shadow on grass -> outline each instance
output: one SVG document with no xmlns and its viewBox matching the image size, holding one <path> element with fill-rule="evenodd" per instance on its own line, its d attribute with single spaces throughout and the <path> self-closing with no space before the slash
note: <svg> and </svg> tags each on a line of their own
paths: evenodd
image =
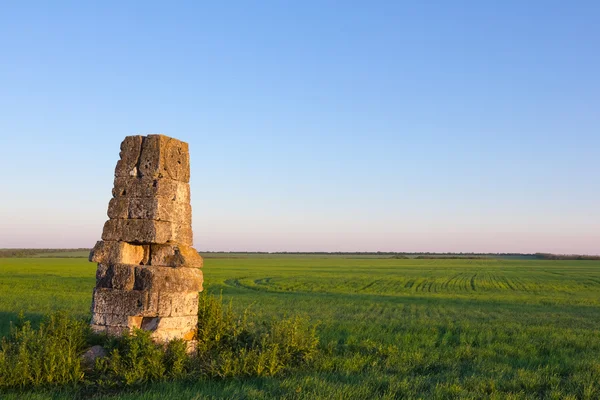
<svg viewBox="0 0 600 400">
<path fill-rule="evenodd" d="M 19 316 L 20 312 L 10 312 L 0 311 L 0 338 L 9 335 L 11 323 L 14 324 L 19 320 Z M 43 319 L 45 315 L 41 313 L 23 313 L 22 315 L 24 319 L 30 321 L 33 327 L 38 328 L 39 324 Z"/>
</svg>

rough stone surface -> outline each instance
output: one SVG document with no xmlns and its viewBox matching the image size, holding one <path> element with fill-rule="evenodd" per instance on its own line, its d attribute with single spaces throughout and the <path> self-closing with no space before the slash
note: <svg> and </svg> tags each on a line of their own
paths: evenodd
<svg viewBox="0 0 600 400">
<path fill-rule="evenodd" d="M 92 313 L 109 314 L 118 314 L 130 316 L 154 316 L 158 315 L 158 293 L 151 293 L 147 291 L 125 290 L 101 288 L 95 288 L 94 293 L 92 307 Z"/>
<path fill-rule="evenodd" d="M 106 334 L 112 336 L 121 336 L 131 331 L 131 329 L 127 327 L 99 325 L 91 324 L 91 328 L 92 332 L 100 334 Z"/>
<path fill-rule="evenodd" d="M 136 265 L 126 264 L 99 264 L 96 273 L 96 288 L 104 288 L 126 290 L 132 290 L 134 289 Z"/>
<path fill-rule="evenodd" d="M 191 212 L 189 181 L 189 156 L 187 143 L 161 135 L 126 137 L 121 146 L 120 159 L 116 165 L 113 193 L 107 212 L 109 219 L 104 226 L 102 238 L 90 253 L 90 261 L 98 263 L 96 278 L 96 287 L 93 294 L 91 327 L 94 332 L 118 336 L 136 329 L 150 330 L 152 339 L 163 342 L 174 339 L 183 339 L 193 344 L 197 327 L 198 297 L 203 285 L 202 258 L 192 246 Z"/>
<path fill-rule="evenodd" d="M 130 218 L 134 218 L 162 220 L 191 225 L 191 206 L 189 203 L 177 202 L 171 200 L 167 198 L 134 198 L 129 201 L 128 216 Z"/>
<path fill-rule="evenodd" d="M 110 219 L 105 223 L 103 231 L 102 239 L 108 241 L 121 241 L 138 244 L 165 244 L 171 242 L 191 246 L 193 241 L 191 226 L 174 222 L 136 219 Z"/>
<path fill-rule="evenodd" d="M 156 266 L 181 267 L 202 268 L 203 264 L 203 259 L 196 250 L 188 246 L 168 244 L 164 245 L 158 244 L 151 245 L 150 260 L 150 264 Z"/>
<path fill-rule="evenodd" d="M 142 329 L 147 330 L 154 331 L 163 329 L 168 330 L 176 330 L 174 329 L 183 330 L 188 332 L 196 328 L 198 321 L 197 315 L 192 316 L 170 317 L 147 317 L 143 318 L 141 325 Z"/>
<path fill-rule="evenodd" d="M 92 324 L 99 325 L 131 328 L 140 328 L 144 317 L 138 316 L 131 316 L 119 314 L 111 314 L 95 313 L 92 318 Z"/>
<path fill-rule="evenodd" d="M 142 136 L 129 136 L 124 139 L 121 145 L 120 159 L 117 163 L 115 171 L 115 176 L 123 177 L 130 176 L 138 176 L 138 169 L 137 167 L 141 151 L 143 138 Z"/>
<path fill-rule="evenodd" d="M 94 262 L 108 264 L 124 263 L 127 264 L 146 264 L 149 259 L 149 247 L 147 246 L 136 245 L 125 242 L 113 241 L 98 241 L 90 253 L 89 261 Z"/>
<path fill-rule="evenodd" d="M 187 332 L 177 329 L 168 330 L 164 329 L 158 329 L 160 330 L 153 331 L 151 335 L 152 339 L 159 342 L 165 342 L 170 341 L 176 339 L 182 339 L 188 341 L 190 341 L 194 339 L 196 335 L 196 329 L 191 330 Z"/>
<path fill-rule="evenodd" d="M 138 290 L 149 290 L 163 292 L 194 292 L 202 291 L 203 276 L 201 270 L 193 268 L 185 268 L 181 267 L 177 268 L 156 266 L 139 266 L 135 268 L 135 281 L 133 289 Z"/>
<path fill-rule="evenodd" d="M 108 208 L 107 210 L 107 214 L 110 219 L 127 219 L 128 215 L 129 199 L 127 198 L 112 198 L 109 202 Z"/>
<path fill-rule="evenodd" d="M 142 219 L 172 222 L 191 225 L 191 205 L 188 203 L 174 201 L 166 197 L 142 198 L 132 198 L 121 197 L 117 198 L 111 198 L 107 213 L 110 219 Z"/>
<path fill-rule="evenodd" d="M 190 188 L 188 183 L 181 182 L 166 178 L 159 179 L 138 177 L 131 177 L 116 177 L 114 181 L 113 193 L 113 197 L 118 198 L 166 198 L 177 202 L 186 203 L 190 203 Z"/>
<path fill-rule="evenodd" d="M 143 139 L 139 165 L 139 172 L 142 177 L 153 178 L 167 178 L 183 182 L 189 182 L 190 174 L 188 144 L 172 138 L 162 135 L 149 135 Z"/>
<path fill-rule="evenodd" d="M 82 362 L 85 367 L 89 368 L 93 368 L 97 358 L 107 357 L 107 352 L 103 347 L 99 345 L 95 345 L 88 349 L 81 357 Z"/>
<path fill-rule="evenodd" d="M 116 177 L 134 177 L 139 176 L 149 178 L 166 178 L 188 183 L 190 176 L 189 155 L 188 144 L 179 140 L 162 135 L 149 135 L 145 137 L 141 136 L 130 136 L 125 138 L 121 145 L 120 159 L 117 163 L 115 174 Z"/>
<path fill-rule="evenodd" d="M 161 294 L 159 298 L 159 308 L 160 312 L 159 315 L 176 317 L 177 316 L 184 316 L 197 315 L 198 311 L 198 303 L 199 295 L 197 291 L 193 292 L 183 293 L 170 293 L 166 292 Z"/>
</svg>

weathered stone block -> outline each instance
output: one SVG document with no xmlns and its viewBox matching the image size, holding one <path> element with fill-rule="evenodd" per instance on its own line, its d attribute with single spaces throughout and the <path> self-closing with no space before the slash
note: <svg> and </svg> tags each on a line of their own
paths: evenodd
<svg viewBox="0 0 600 400">
<path fill-rule="evenodd" d="M 138 169 L 137 167 L 139 159 L 141 153 L 143 137 L 141 136 L 127 136 L 121 144 L 120 160 L 117 163 L 115 171 L 115 176 L 123 177 L 130 176 L 138 176 Z"/>
<path fill-rule="evenodd" d="M 133 290 L 134 288 L 136 265 L 126 264 L 99 264 L 96 273 L 96 287 L 99 288 L 117 289 L 124 290 Z"/>
<path fill-rule="evenodd" d="M 156 266 L 179 267 L 202 268 L 203 264 L 203 259 L 195 249 L 189 246 L 172 244 L 152 244 L 150 250 L 150 265 Z"/>
<path fill-rule="evenodd" d="M 91 324 L 91 328 L 92 332 L 100 334 L 101 333 L 106 333 L 106 331 L 107 327 L 105 325 L 101 325 Z"/>
<path fill-rule="evenodd" d="M 143 219 L 164 221 L 175 222 L 183 224 L 191 224 L 191 206 L 189 203 L 177 202 L 165 197 L 145 198 L 132 198 L 121 197 L 117 198 L 111 198 L 107 213 L 110 219 Z"/>
<path fill-rule="evenodd" d="M 144 220 L 140 219 L 112 219 L 105 222 L 102 237 L 103 240 L 114 241 L 122 241 L 134 243 L 152 243 L 163 244 L 172 242 L 191 246 L 193 241 L 191 229 L 191 226 L 167 221 Z"/>
<path fill-rule="evenodd" d="M 189 203 L 177 202 L 171 200 L 167 198 L 138 198 L 130 199 L 129 204 L 129 218 L 138 218 L 168 221 L 191 225 L 191 206 Z"/>
<path fill-rule="evenodd" d="M 193 234 L 191 224 L 183 223 L 179 223 L 173 222 L 171 226 L 172 232 L 172 238 L 171 243 L 184 245 L 191 246 L 193 245 Z M 156 244 L 165 244 L 158 242 L 153 242 Z"/>
<path fill-rule="evenodd" d="M 159 342 L 167 342 L 176 339 L 181 339 L 187 341 L 193 340 L 196 335 L 196 329 L 191 330 L 186 332 L 178 329 L 172 330 L 158 330 L 152 332 L 151 337 L 154 341 Z"/>
<path fill-rule="evenodd" d="M 108 264 L 115 264 L 119 263 L 130 264 L 147 264 L 149 259 L 149 247 L 146 245 L 136 245 L 121 241 L 116 241 L 98 241 L 90 253 L 89 258 L 89 262 L 94 262 Z"/>
<path fill-rule="evenodd" d="M 179 316 L 186 316 L 197 315 L 198 311 L 198 306 L 199 292 L 180 292 L 176 293 L 160 292 L 158 299 L 158 313 L 155 315 L 166 317 L 170 316 L 174 317 Z"/>
<path fill-rule="evenodd" d="M 110 219 L 127 219 L 129 214 L 129 198 L 113 198 L 109 201 L 109 205 L 107 210 L 107 214 Z"/>
<path fill-rule="evenodd" d="M 164 221 L 138 220 L 119 219 L 112 219 L 105 222 L 102 239 L 107 240 L 123 241 L 137 243 L 165 243 L 172 239 L 172 230 L 171 223 Z"/>
<path fill-rule="evenodd" d="M 105 288 L 112 288 L 112 277 L 109 271 L 109 265 L 105 264 L 98 264 L 96 271 L 96 287 Z"/>
<path fill-rule="evenodd" d="M 143 321 L 144 317 L 140 316 L 130 316 L 126 315 L 112 314 L 95 313 L 92 315 L 92 319 L 91 323 L 95 325 L 127 327 L 128 328 L 136 328 L 140 329 Z"/>
<path fill-rule="evenodd" d="M 189 160 L 189 148 L 187 143 L 162 135 L 148 135 L 143 140 L 141 153 L 138 165 L 139 172 L 142 177 L 155 178 L 162 178 L 164 177 L 183 182 L 189 182 L 190 173 Z"/>
<path fill-rule="evenodd" d="M 166 178 L 158 179 L 138 177 L 116 177 L 114 181 L 113 193 L 113 197 L 118 198 L 141 198 L 164 197 L 177 202 L 190 203 L 190 188 L 188 183 L 181 182 Z"/>
<path fill-rule="evenodd" d="M 190 292 L 182 295 L 176 294 L 171 295 L 171 311 L 170 316 L 178 316 L 197 315 L 198 311 L 199 292 Z"/>
<path fill-rule="evenodd" d="M 110 336 L 122 336 L 131 330 L 129 329 L 131 328 L 120 326 L 113 326 L 97 325 L 93 324 L 92 323 L 91 328 L 94 333 L 104 333 Z"/>
<path fill-rule="evenodd" d="M 166 292 L 194 292 L 202 291 L 203 276 L 201 269 L 191 268 L 181 268 L 146 266 L 137 266 L 135 269 L 135 283 L 132 289 L 139 290 L 148 290 L 157 291 L 161 293 Z"/>
<path fill-rule="evenodd" d="M 93 370 L 95 365 L 96 359 L 106 357 L 107 353 L 103 347 L 99 345 L 94 345 L 87 350 L 81 357 L 82 363 L 86 370 Z"/>
<path fill-rule="evenodd" d="M 198 321 L 197 314 L 192 316 L 172 317 L 144 317 L 141 325 L 141 329 L 153 331 L 162 330 L 171 330 L 175 329 L 182 330 L 187 332 L 196 329 Z"/>
<path fill-rule="evenodd" d="M 124 290 L 101 288 L 95 288 L 93 297 L 92 310 L 93 313 L 107 314 L 116 314 L 132 316 L 156 316 L 158 309 L 158 293 L 151 293 L 146 291 L 128 290 Z"/>
</svg>

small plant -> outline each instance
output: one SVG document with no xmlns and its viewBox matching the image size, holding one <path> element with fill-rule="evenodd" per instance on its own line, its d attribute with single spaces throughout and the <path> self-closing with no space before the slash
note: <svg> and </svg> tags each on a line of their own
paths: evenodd
<svg viewBox="0 0 600 400">
<path fill-rule="evenodd" d="M 165 351 L 158 345 L 153 342 L 150 337 L 150 332 L 135 329 L 133 333 L 124 335 L 120 340 L 116 341 L 116 347 L 111 350 L 109 356 L 105 358 L 98 359 L 96 363 L 96 371 L 116 382 L 123 383 L 127 385 L 143 383 L 150 381 L 156 381 L 164 378 L 166 369 L 165 360 Z"/>
<path fill-rule="evenodd" d="M 187 343 L 182 340 L 174 340 L 169 342 L 166 349 L 165 358 L 165 365 L 168 376 L 175 379 L 183 378 L 188 374 L 189 370 L 190 359 L 187 353 Z"/>
</svg>

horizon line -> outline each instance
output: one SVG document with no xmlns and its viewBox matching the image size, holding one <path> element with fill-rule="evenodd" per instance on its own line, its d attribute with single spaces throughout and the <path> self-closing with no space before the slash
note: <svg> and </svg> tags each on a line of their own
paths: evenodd
<svg viewBox="0 0 600 400">
<path fill-rule="evenodd" d="M 564 253 L 540 252 L 527 253 L 515 252 L 467 252 L 463 251 L 457 252 L 423 251 L 414 252 L 406 251 L 315 251 L 267 251 L 227 250 L 195 250 L 199 253 L 235 253 L 258 254 L 351 254 L 364 255 L 375 254 L 392 255 L 397 254 L 402 255 L 427 254 L 438 255 L 509 255 L 528 256 L 543 255 L 566 256 L 600 256 L 600 254 Z M 10 248 L 0 248 L 0 251 L 17 250 L 55 250 L 72 251 L 76 250 L 83 251 L 91 250 L 91 247 L 76 247 L 72 248 L 50 247 L 12 247 Z"/>
</svg>

